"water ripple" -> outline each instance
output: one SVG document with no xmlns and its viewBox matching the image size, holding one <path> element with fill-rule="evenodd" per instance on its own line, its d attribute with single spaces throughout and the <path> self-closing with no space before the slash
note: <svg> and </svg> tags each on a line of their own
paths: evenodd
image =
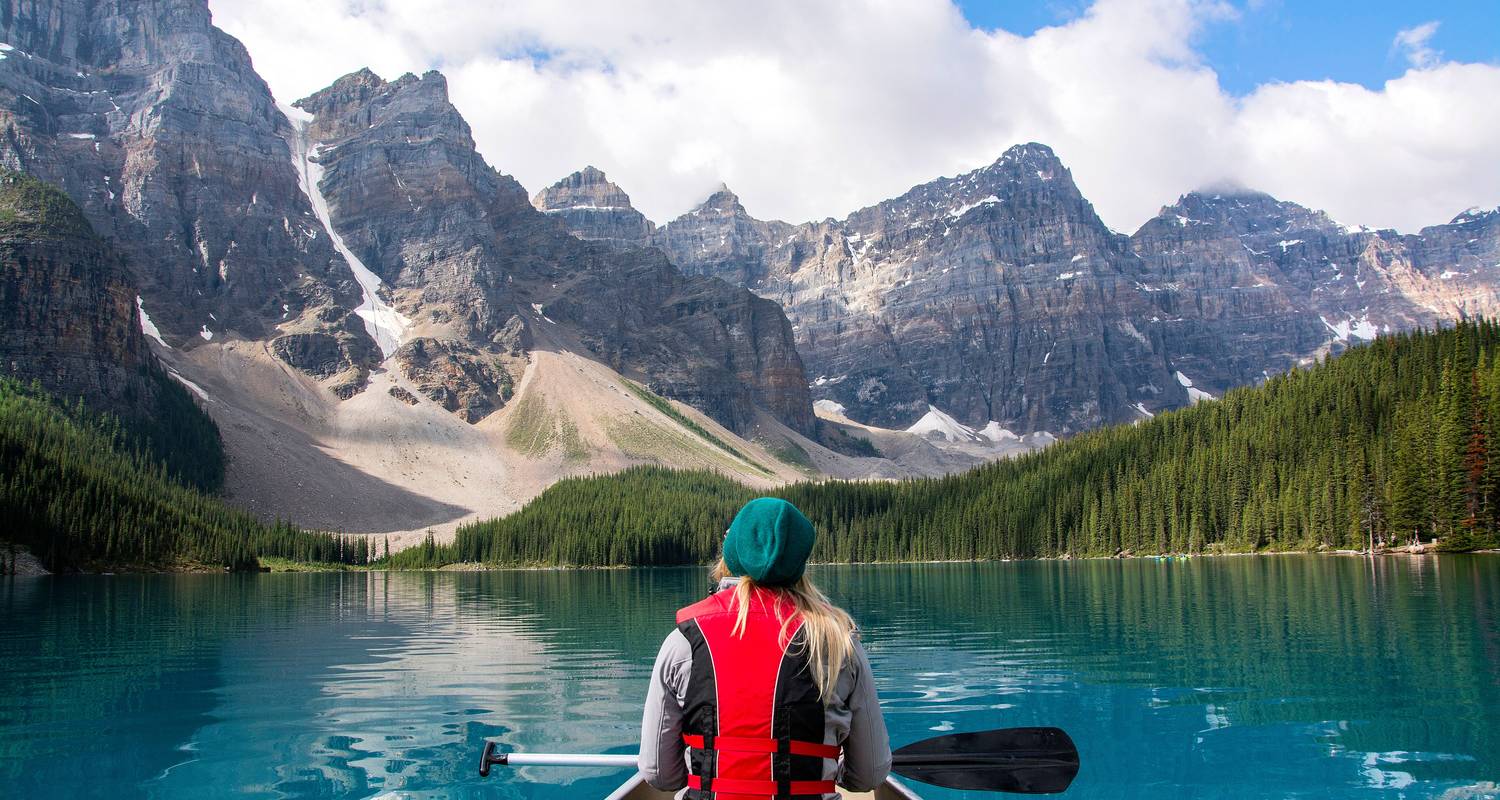
<svg viewBox="0 0 1500 800">
<path fill-rule="evenodd" d="M 602 797 L 622 778 L 618 771 L 512 770 L 480 783 L 473 766 L 485 738 L 519 751 L 632 752 L 650 662 L 678 607 L 697 599 L 706 583 L 700 570 L 139 577 L 15 579 L 0 584 L 0 689 L 0 781 L 17 797 L 290 798 Z M 1085 765 L 1068 798 L 1491 798 L 1500 770 L 1500 739 L 1491 717 L 1500 700 L 1500 559 L 1477 557 L 1369 560 L 1289 557 L 1176 563 L 1100 562 L 818 568 L 815 577 L 859 619 L 895 744 L 948 732 L 1021 725 L 1060 725 L 1079 743 Z M 87 774 L 76 769 L 81 752 L 92 760 Z M 923 790 L 928 797 L 960 797 L 959 793 Z"/>
</svg>

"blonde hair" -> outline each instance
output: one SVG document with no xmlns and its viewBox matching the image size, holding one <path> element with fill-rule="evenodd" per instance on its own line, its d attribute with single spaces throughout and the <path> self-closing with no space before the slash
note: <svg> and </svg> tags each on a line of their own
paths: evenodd
<svg viewBox="0 0 1500 800">
<path fill-rule="evenodd" d="M 791 637 L 788 632 L 794 621 L 800 618 L 807 663 L 820 698 L 825 706 L 833 702 L 838 677 L 844 666 L 853 656 L 857 629 L 849 613 L 834 605 L 805 575 L 788 587 L 761 585 L 746 576 L 740 576 L 740 581 L 733 591 L 733 602 L 737 610 L 737 619 L 732 631 L 733 635 L 742 636 L 746 626 L 751 602 L 757 588 L 778 594 L 791 603 L 795 613 L 783 616 L 784 604 L 775 602 L 773 611 L 781 625 L 780 638 L 783 648 L 789 644 Z M 715 582 L 727 577 L 735 577 L 721 558 L 712 571 Z"/>
</svg>

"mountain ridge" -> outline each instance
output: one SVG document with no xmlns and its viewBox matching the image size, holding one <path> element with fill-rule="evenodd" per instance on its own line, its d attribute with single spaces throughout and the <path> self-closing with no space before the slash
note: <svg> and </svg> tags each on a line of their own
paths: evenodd
<svg viewBox="0 0 1500 800">
<path fill-rule="evenodd" d="M 1065 433 L 1146 417 L 1307 362 L 1382 330 L 1400 330 L 1500 312 L 1500 231 L 1495 213 L 1473 208 L 1416 234 L 1349 228 L 1321 212 L 1244 187 L 1187 192 L 1128 236 L 1105 227 L 1051 148 L 1035 142 L 1014 146 L 988 165 L 913 187 L 898 196 L 833 219 L 795 224 L 754 219 L 738 202 L 708 202 L 664 224 L 638 246 L 655 245 L 686 270 L 714 274 L 782 302 L 795 326 L 817 400 L 841 406 L 852 420 L 905 428 L 935 406 L 968 426 Z M 1048 310 L 1030 319 L 1007 308 L 1019 299 Z M 1051 284 L 1069 284 L 1088 295 L 1081 302 Z M 954 309 L 962 309 L 977 325 L 962 325 Z M 886 396 L 870 403 L 872 387 Z"/>
</svg>

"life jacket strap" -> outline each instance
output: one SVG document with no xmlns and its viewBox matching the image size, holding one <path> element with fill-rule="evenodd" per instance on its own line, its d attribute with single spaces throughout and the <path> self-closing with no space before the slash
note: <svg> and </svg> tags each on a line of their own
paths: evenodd
<svg viewBox="0 0 1500 800">
<path fill-rule="evenodd" d="M 806 795 L 822 795 L 837 792 L 834 781 L 785 781 L 723 778 L 718 777 L 710 778 L 690 774 L 687 779 L 687 788 L 700 791 L 709 791 L 716 794 L 755 795 L 771 797 L 784 797 Z"/>
<path fill-rule="evenodd" d="M 789 739 L 759 738 L 705 735 L 683 735 L 683 742 L 693 749 L 733 752 L 777 754 L 815 757 L 831 760 L 837 760 L 841 753 L 840 746 Z"/>
</svg>

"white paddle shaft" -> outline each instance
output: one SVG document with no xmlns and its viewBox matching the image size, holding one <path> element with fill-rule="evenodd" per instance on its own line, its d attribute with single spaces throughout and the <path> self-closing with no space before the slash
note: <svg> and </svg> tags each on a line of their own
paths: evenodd
<svg viewBox="0 0 1500 800">
<path fill-rule="evenodd" d="M 519 753 L 505 753 L 505 763 L 511 766 L 567 766 L 590 767 L 637 767 L 638 756 L 634 754 L 565 754 Z"/>
</svg>

